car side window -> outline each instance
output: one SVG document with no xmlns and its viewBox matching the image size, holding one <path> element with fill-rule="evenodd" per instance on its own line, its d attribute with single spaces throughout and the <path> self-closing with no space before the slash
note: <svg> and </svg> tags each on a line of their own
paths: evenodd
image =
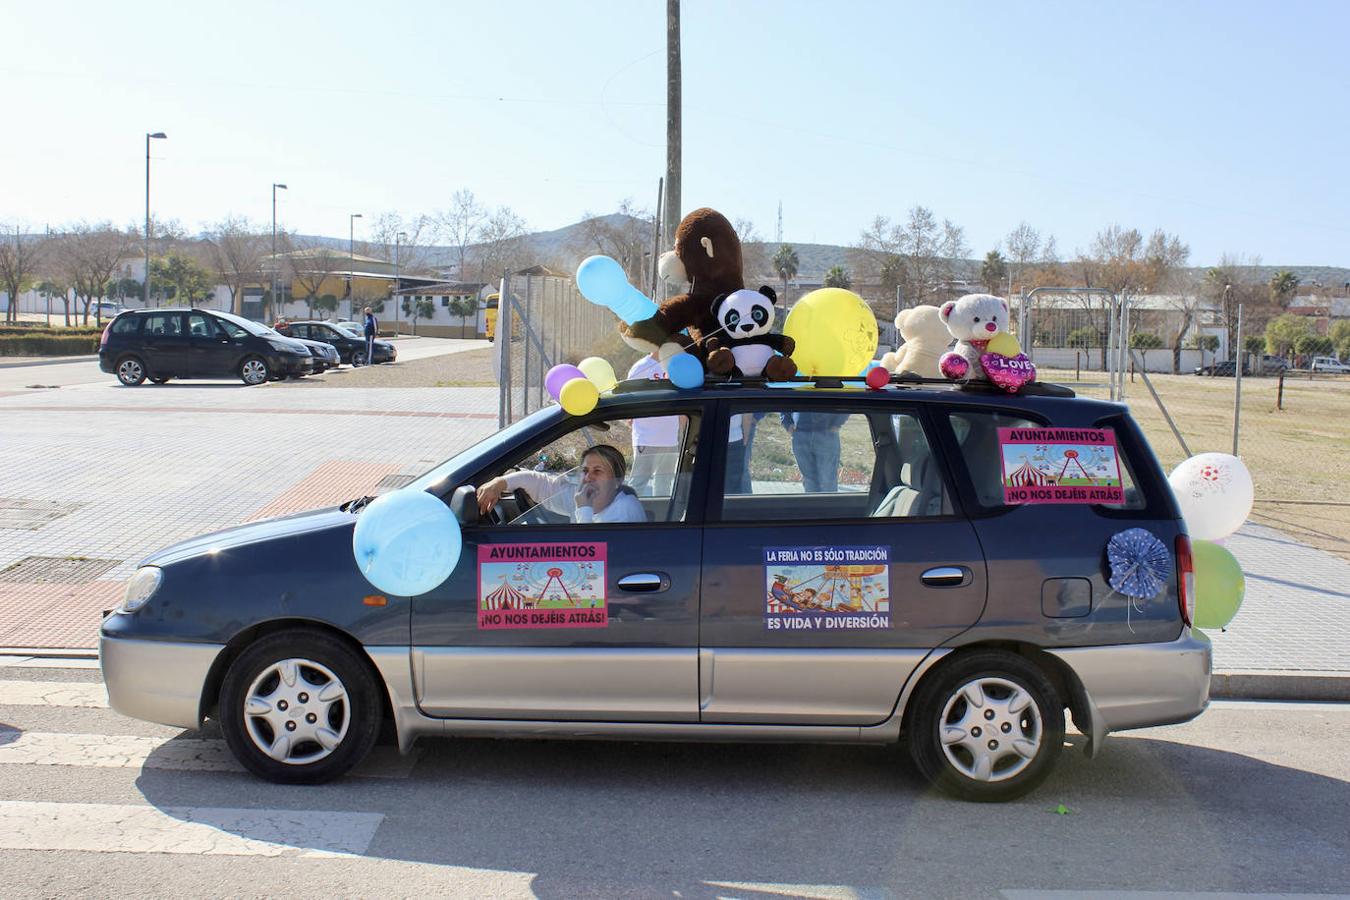
<svg viewBox="0 0 1350 900">
<path fill-rule="evenodd" d="M 243 328 L 235 323 L 225 319 L 220 319 L 219 323 L 229 337 L 233 339 L 239 339 L 247 337 L 249 333 Z"/>
<path fill-rule="evenodd" d="M 999 428 L 1040 428 L 1043 424 L 1022 417 L 986 411 L 962 411 L 949 413 L 949 421 L 970 477 L 977 502 L 984 508 L 1001 508 L 1005 506 L 1004 497 L 1002 461 L 998 435 Z"/>
<path fill-rule="evenodd" d="M 191 336 L 203 338 L 212 338 L 217 336 L 217 331 L 213 319 L 201 314 L 194 313 L 189 315 L 188 323 Z"/>
<path fill-rule="evenodd" d="M 182 336 L 182 314 L 175 313 L 156 313 L 146 316 L 142 332 L 146 336 Z"/>
<path fill-rule="evenodd" d="M 595 522 L 678 522 L 686 519 L 700 417 L 687 415 L 665 415 L 590 422 L 571 431 L 510 464 L 505 474 L 509 490 L 495 519 L 514 526 Z M 591 512 L 577 514 L 585 506 Z"/>
</svg>

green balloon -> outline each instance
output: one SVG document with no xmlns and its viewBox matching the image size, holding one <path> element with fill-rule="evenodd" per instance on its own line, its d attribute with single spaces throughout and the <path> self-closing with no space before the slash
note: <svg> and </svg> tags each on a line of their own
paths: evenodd
<svg viewBox="0 0 1350 900">
<path fill-rule="evenodd" d="M 1223 547 L 1209 541 L 1195 540 L 1192 547 L 1192 556 L 1194 568 L 1195 599 L 1194 626 L 1205 629 L 1220 629 L 1226 627 L 1238 612 L 1245 592 L 1245 579 L 1239 564 L 1230 552 Z"/>
</svg>

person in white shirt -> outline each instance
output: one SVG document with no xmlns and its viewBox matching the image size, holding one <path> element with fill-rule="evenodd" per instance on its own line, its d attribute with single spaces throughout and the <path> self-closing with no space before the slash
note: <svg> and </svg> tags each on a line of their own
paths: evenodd
<svg viewBox="0 0 1350 900">
<path fill-rule="evenodd" d="M 629 484 L 639 496 L 670 496 L 673 489 L 674 477 L 677 467 L 681 416 L 662 416 L 635 419 L 632 424 L 633 466 Z M 638 360 L 627 373 L 627 379 L 666 379 L 664 368 L 655 352 Z"/>
<path fill-rule="evenodd" d="M 506 492 L 522 489 L 535 501 L 556 512 L 568 516 L 573 523 L 648 522 L 645 511 L 632 489 L 623 484 L 626 465 L 622 453 L 612 445 L 602 444 L 590 447 L 582 455 L 581 484 L 575 488 L 567 475 L 533 471 L 517 471 L 491 480 L 476 490 L 480 511 L 486 515 Z"/>
</svg>

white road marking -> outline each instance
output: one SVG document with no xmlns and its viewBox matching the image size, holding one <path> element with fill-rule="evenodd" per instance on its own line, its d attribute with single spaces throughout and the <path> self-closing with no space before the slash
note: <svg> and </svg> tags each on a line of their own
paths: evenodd
<svg viewBox="0 0 1350 900">
<path fill-rule="evenodd" d="M 0 681 L 0 705 L 46 706 L 51 707 L 108 708 L 107 693 L 102 683 L 79 682 L 19 681 Z"/>
<path fill-rule="evenodd" d="M 365 854 L 384 818 L 381 813 L 194 807 L 156 807 L 135 805 L 0 801 L 0 849 L 129 853 L 172 853 L 176 854 L 322 858 L 358 856 Z"/>
<path fill-rule="evenodd" d="M 243 771 L 222 739 L 163 738 L 143 736 L 0 731 L 0 765 L 36 765 L 117 768 L 140 768 L 220 772 Z M 417 750 L 407 756 L 400 755 L 395 748 L 378 747 L 351 774 L 364 777 L 407 778 L 417 759 Z"/>
<path fill-rule="evenodd" d="M 803 898 L 810 900 L 871 900 L 871 898 L 891 898 L 895 895 L 885 888 L 875 887 L 856 887 L 841 885 L 822 885 L 728 881 L 704 881 L 709 887 L 730 889 L 735 893 L 729 894 L 717 893 L 718 897 L 733 897 L 742 896 L 742 892 L 752 893 L 756 896 L 763 895 Z"/>
</svg>

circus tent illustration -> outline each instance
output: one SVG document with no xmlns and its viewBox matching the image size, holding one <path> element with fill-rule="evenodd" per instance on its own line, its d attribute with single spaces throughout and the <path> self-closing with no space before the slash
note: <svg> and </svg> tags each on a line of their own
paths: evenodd
<svg viewBox="0 0 1350 900">
<path fill-rule="evenodd" d="M 522 602 L 526 599 L 526 595 L 507 584 L 503 577 L 501 586 L 489 594 L 484 599 L 484 609 L 492 610 L 503 609 L 522 609 Z"/>
<path fill-rule="evenodd" d="M 1056 480 L 1053 476 L 1033 467 L 1028 461 L 1024 463 L 1008 476 L 1008 485 L 1013 486 L 1044 486 L 1054 484 Z"/>
</svg>

